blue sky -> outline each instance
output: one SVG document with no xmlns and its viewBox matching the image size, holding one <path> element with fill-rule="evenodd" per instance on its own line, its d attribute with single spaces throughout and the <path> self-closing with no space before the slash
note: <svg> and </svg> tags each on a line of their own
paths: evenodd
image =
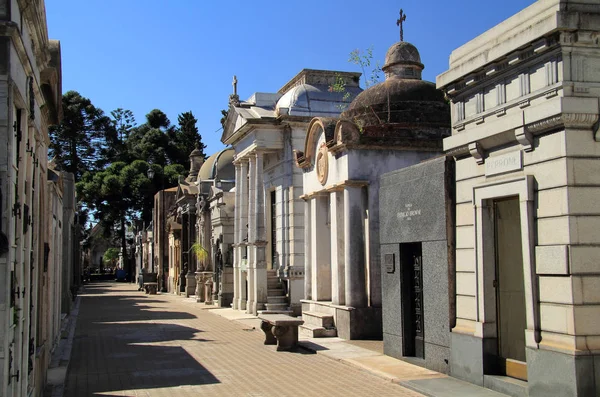
<svg viewBox="0 0 600 397">
<path fill-rule="evenodd" d="M 535 0 L 508 0 L 498 1 L 474 0 L 366 1 L 350 0 L 258 1 L 172 0 L 45 0 L 50 38 L 60 40 L 62 49 L 63 92 L 75 89 L 107 113 L 119 107 L 132 110 L 139 124 L 145 121 L 145 114 L 155 108 L 162 109 L 175 124 L 179 113 L 191 110 L 198 120 L 198 126 L 209 155 L 221 148 L 220 109 L 226 109 L 233 75 L 237 75 L 239 96 L 245 100 L 254 92 L 275 92 L 303 68 L 360 71 L 358 66 L 348 63 L 348 54 L 354 49 L 365 49 L 373 45 L 375 59 L 382 64 L 388 47 L 400 39 L 396 21 L 401 7 L 407 15 L 403 38 L 418 47 L 425 67 L 422 78 L 432 81 L 447 68 L 451 51 L 531 4 Z"/>
</svg>

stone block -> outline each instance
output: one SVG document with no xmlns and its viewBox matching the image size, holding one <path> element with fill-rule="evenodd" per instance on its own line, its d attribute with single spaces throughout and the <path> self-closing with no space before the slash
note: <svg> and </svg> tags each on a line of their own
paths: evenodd
<svg viewBox="0 0 600 397">
<path fill-rule="evenodd" d="M 598 356 L 576 356 L 544 350 L 527 348 L 526 352 L 528 367 L 528 376 L 529 396 L 534 397 L 560 396 L 567 397 L 599 396 L 594 384 L 598 384 L 597 372 L 594 367 L 594 360 L 598 360 Z"/>
<path fill-rule="evenodd" d="M 576 303 L 589 304 L 600 304 L 600 276 L 596 275 L 590 275 L 588 276 L 573 276 L 573 282 L 574 290 L 580 294 L 575 295 L 576 297 L 581 294 L 581 300 L 576 300 Z"/>
<path fill-rule="evenodd" d="M 565 138 L 566 155 L 570 156 L 587 157 L 600 157 L 600 146 L 594 140 L 592 134 L 582 133 L 581 130 L 568 129 L 564 132 Z"/>
<path fill-rule="evenodd" d="M 574 306 L 573 310 L 574 314 L 574 330 L 573 334 L 578 335 L 600 335 L 600 305 L 582 305 L 580 306 Z"/>
<path fill-rule="evenodd" d="M 486 182 L 486 180 L 484 176 L 458 181 L 456 183 L 456 204 L 468 203 L 472 202 L 473 198 L 473 189 L 475 186 Z"/>
<path fill-rule="evenodd" d="M 384 354 L 398 359 L 403 359 L 403 344 L 401 335 L 384 332 L 383 335 L 383 342 Z"/>
<path fill-rule="evenodd" d="M 560 245 L 571 243 L 569 216 L 563 216 L 561 217 L 539 219 L 537 220 L 538 240 L 538 245 Z"/>
<path fill-rule="evenodd" d="M 551 160 L 546 162 L 534 164 L 525 167 L 524 172 L 525 174 L 534 175 L 537 183 L 537 190 L 542 190 L 566 186 L 568 181 L 567 174 L 567 158 L 557 158 L 559 159 Z"/>
<path fill-rule="evenodd" d="M 456 272 L 475 272 L 476 267 L 475 250 L 472 248 L 468 248 L 464 249 L 456 249 Z"/>
<path fill-rule="evenodd" d="M 569 334 L 573 335 L 575 331 L 574 322 L 573 306 L 567 305 L 544 303 L 540 303 L 540 307 L 541 329 L 547 331 Z"/>
<path fill-rule="evenodd" d="M 540 218 L 562 216 L 569 214 L 569 203 L 567 186 L 558 188 L 540 191 L 537 192 L 536 203 L 536 217 Z"/>
<path fill-rule="evenodd" d="M 434 371 L 447 374 L 449 370 L 450 351 L 449 342 L 450 333 L 446 327 L 445 332 L 447 336 L 448 344 L 447 346 L 442 346 L 432 343 L 425 343 L 425 367 Z"/>
<path fill-rule="evenodd" d="M 350 310 L 339 308 L 335 310 L 336 327 L 340 338 L 351 340 L 358 339 L 382 338 L 382 312 L 381 308 L 371 307 L 365 308 L 357 308 Z"/>
<path fill-rule="evenodd" d="M 463 226 L 456 228 L 456 248 L 459 249 L 465 248 L 469 248 L 473 249 L 475 246 L 475 232 L 473 226 Z"/>
<path fill-rule="evenodd" d="M 483 386 L 483 381 L 484 373 L 493 373 L 492 361 L 490 357 L 495 351 L 497 343 L 495 339 L 483 339 L 476 337 L 452 332 L 450 335 L 450 374 L 455 377 L 478 385 Z"/>
<path fill-rule="evenodd" d="M 600 160 L 596 159 L 590 159 L 572 158 L 568 160 L 568 172 L 569 178 L 568 180 L 570 185 L 585 185 L 589 186 L 591 185 L 600 186 Z M 596 142 L 595 146 L 597 146 Z"/>
<path fill-rule="evenodd" d="M 571 277 L 567 276 L 563 277 L 555 277 L 539 276 L 539 284 L 540 302 L 550 303 L 571 304 L 573 303 L 573 293 Z"/>
<path fill-rule="evenodd" d="M 477 306 L 476 297 L 471 296 L 456 295 L 456 313 L 457 317 L 466 319 L 471 320 L 476 320 L 477 316 Z"/>
<path fill-rule="evenodd" d="M 600 273 L 600 247 L 596 246 L 584 246 L 572 245 L 569 247 L 570 261 L 570 270 L 571 274 Z"/>
<path fill-rule="evenodd" d="M 456 226 L 470 226 L 474 225 L 475 214 L 475 210 L 472 202 L 469 202 L 456 205 Z"/>
<path fill-rule="evenodd" d="M 386 243 L 409 242 L 445 239 L 447 222 L 446 207 L 446 180 L 446 159 L 442 157 L 397 171 L 382 175 L 381 179 L 379 208 L 381 214 L 388 214 L 380 218 L 380 243 Z"/>
<path fill-rule="evenodd" d="M 423 242 L 422 246 L 423 266 L 423 288 L 425 337 L 425 341 L 440 346 L 449 347 L 449 314 L 448 291 L 448 269 L 447 244 L 445 240 L 437 241 Z"/>
<path fill-rule="evenodd" d="M 401 272 L 399 260 L 399 244 L 381 244 L 381 254 L 383 258 L 386 255 L 393 255 L 393 272 L 388 272 L 386 266 L 385 262 L 382 258 L 383 268 L 381 273 L 382 283 L 382 322 L 384 332 L 391 335 L 401 336 L 402 332 L 402 324 L 401 320 L 402 316 L 401 293 L 401 289 L 400 285 L 401 279 Z"/>
<path fill-rule="evenodd" d="M 476 282 L 475 273 L 471 272 L 456 272 L 456 293 L 460 295 L 472 296 L 476 295 L 477 284 Z"/>
<path fill-rule="evenodd" d="M 600 244 L 600 217 L 592 216 L 573 216 L 569 218 L 569 223 L 571 234 L 571 242 L 575 244 Z"/>
<path fill-rule="evenodd" d="M 581 215 L 600 215 L 600 200 L 597 199 L 600 197 L 600 187 L 570 187 L 568 191 L 568 205 L 570 213 Z"/>
<path fill-rule="evenodd" d="M 536 268 L 537 274 L 558 275 L 565 275 L 569 274 L 569 251 L 567 245 L 552 245 L 548 246 L 535 246 L 536 264 Z"/>
<path fill-rule="evenodd" d="M 473 157 L 470 156 L 456 161 L 456 181 L 460 181 L 477 177 L 484 175 L 485 167 L 478 165 Z"/>
</svg>

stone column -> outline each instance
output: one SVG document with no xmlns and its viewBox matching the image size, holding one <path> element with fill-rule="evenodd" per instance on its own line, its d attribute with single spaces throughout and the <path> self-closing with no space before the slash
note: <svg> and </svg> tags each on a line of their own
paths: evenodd
<svg viewBox="0 0 600 397">
<path fill-rule="evenodd" d="M 331 300 L 331 266 L 330 262 L 331 258 L 330 245 L 331 238 L 328 218 L 329 194 L 315 196 L 311 201 L 311 258 L 312 272 L 311 276 L 312 282 L 312 295 L 314 300 L 321 301 L 327 301 Z"/>
<path fill-rule="evenodd" d="M 263 152 L 257 151 L 255 155 L 254 191 L 255 195 L 255 235 L 254 248 L 255 252 L 253 260 L 252 279 L 249 283 L 253 284 L 252 313 L 256 315 L 258 310 L 264 310 L 267 299 L 267 280 L 266 245 L 265 212 L 265 197 L 263 177 Z"/>
<path fill-rule="evenodd" d="M 238 247 L 240 271 L 239 274 L 239 283 L 235 287 L 238 293 L 239 298 L 238 305 L 238 310 L 245 310 L 247 307 L 247 289 L 246 285 L 247 275 L 247 271 L 241 272 L 242 262 L 246 263 L 247 268 L 248 256 L 247 252 L 248 236 L 248 221 L 249 199 L 249 193 L 248 189 L 249 185 L 248 181 L 249 165 L 247 159 L 242 159 L 240 162 L 240 183 L 236 185 L 236 191 L 239 187 L 240 192 L 239 193 L 240 203 L 239 207 L 240 211 L 239 219 L 239 223 L 236 227 L 236 231 L 239 243 Z"/>
<path fill-rule="evenodd" d="M 239 162 L 235 164 L 235 180 L 236 184 L 235 195 L 234 222 L 233 250 L 234 255 L 233 262 L 233 271 L 234 293 L 232 305 L 233 309 L 239 310 L 239 299 L 240 299 L 238 287 L 241 281 L 239 271 L 240 273 L 240 262 L 241 258 L 240 244 L 241 243 L 239 229 L 241 229 L 240 218 L 241 220 L 241 202 L 240 198 L 241 178 L 241 165 Z"/>
<path fill-rule="evenodd" d="M 344 220 L 344 195 L 343 191 L 335 191 L 330 194 L 331 241 L 331 266 L 332 282 L 331 286 L 332 290 L 332 303 L 338 305 L 345 305 L 345 273 Z"/>
<path fill-rule="evenodd" d="M 256 232 L 256 158 L 253 154 L 249 156 L 248 191 L 248 244 L 247 287 L 247 293 L 248 299 L 246 309 L 248 313 L 252 313 L 252 309 L 254 306 L 254 284 L 255 252 Z"/>
<path fill-rule="evenodd" d="M 366 307 L 367 301 L 365 266 L 365 221 L 366 195 L 361 186 L 346 186 L 344 189 L 344 239 L 345 273 L 345 305 L 353 307 Z"/>
<path fill-rule="evenodd" d="M 304 298 L 308 300 L 312 300 L 312 266 L 311 257 L 312 259 L 311 250 L 311 223 L 312 225 L 311 216 L 311 199 L 306 199 L 304 203 L 304 244 L 305 248 L 304 255 L 304 270 L 305 274 L 304 281 L 305 291 Z"/>
<path fill-rule="evenodd" d="M 186 275 L 186 297 L 193 295 L 195 295 L 196 289 L 196 280 L 195 273 L 197 268 L 196 264 L 197 260 L 196 256 L 194 252 L 188 252 L 188 271 Z M 196 239 L 196 225 L 195 206 L 189 204 L 188 209 L 187 218 L 187 228 L 186 232 L 188 235 L 188 243 L 186 249 L 188 251 L 190 251 L 191 245 L 195 243 Z"/>
<path fill-rule="evenodd" d="M 180 281 L 179 279 L 180 286 L 185 286 L 184 288 L 180 288 L 180 292 L 184 294 L 187 290 L 187 280 L 186 276 L 189 271 L 188 251 L 189 247 L 187 230 L 188 226 L 188 218 L 187 213 L 181 213 L 181 224 L 182 226 L 180 235 L 181 235 L 180 251 L 181 257 L 181 266 Z"/>
</svg>

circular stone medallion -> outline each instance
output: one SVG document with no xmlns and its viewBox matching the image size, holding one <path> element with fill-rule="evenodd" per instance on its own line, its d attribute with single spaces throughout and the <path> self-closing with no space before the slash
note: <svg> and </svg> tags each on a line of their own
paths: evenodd
<svg viewBox="0 0 600 397">
<path fill-rule="evenodd" d="M 316 166 L 317 176 L 319 181 L 323 186 L 326 183 L 328 175 L 328 153 L 327 148 L 324 143 L 319 149 L 316 160 Z"/>
</svg>

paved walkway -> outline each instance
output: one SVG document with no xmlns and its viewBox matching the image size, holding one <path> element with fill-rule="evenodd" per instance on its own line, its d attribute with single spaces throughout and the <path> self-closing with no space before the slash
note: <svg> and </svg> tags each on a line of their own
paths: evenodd
<svg viewBox="0 0 600 397">
<path fill-rule="evenodd" d="M 257 397 L 282 396 L 423 396 L 392 382 L 384 376 L 377 376 L 357 365 L 349 365 L 335 356 L 335 346 L 328 347 L 333 357 L 302 350 L 295 353 L 275 351 L 274 346 L 263 346 L 263 334 L 253 318 L 232 320 L 215 314 L 215 310 L 185 298 L 169 295 L 145 295 L 130 284 L 98 283 L 87 285 L 81 293 L 81 301 L 64 395 L 73 397 L 92 396 L 238 396 Z M 349 354 L 341 349 L 338 354 Z"/>
</svg>

